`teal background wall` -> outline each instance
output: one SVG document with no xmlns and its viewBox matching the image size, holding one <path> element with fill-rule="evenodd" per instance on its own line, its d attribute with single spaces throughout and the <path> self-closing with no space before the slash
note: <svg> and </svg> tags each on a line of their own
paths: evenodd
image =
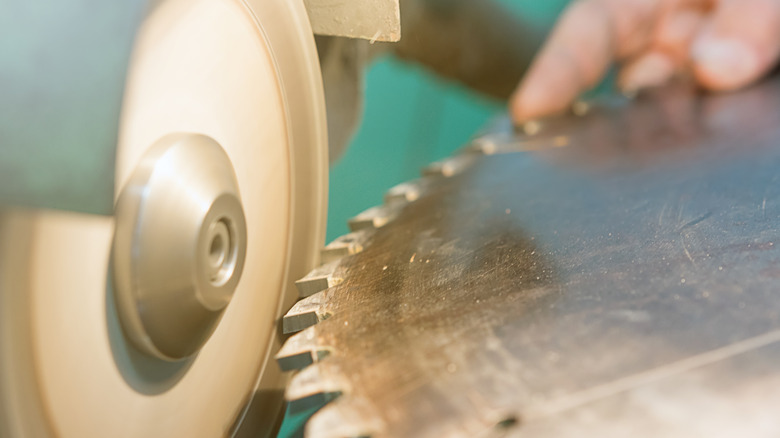
<svg viewBox="0 0 780 438">
<path fill-rule="evenodd" d="M 505 110 L 505 103 L 485 99 L 456 84 L 440 80 L 418 66 L 403 63 L 389 56 L 376 60 L 367 72 L 365 110 L 362 124 L 345 155 L 331 167 L 327 235 L 328 242 L 347 232 L 346 219 L 368 208 L 381 203 L 384 191 L 396 184 L 417 177 L 422 166 L 444 157 L 467 142 L 487 121 Z M 543 28 L 550 28 L 568 0 L 502 0 L 509 9 Z"/>
</svg>

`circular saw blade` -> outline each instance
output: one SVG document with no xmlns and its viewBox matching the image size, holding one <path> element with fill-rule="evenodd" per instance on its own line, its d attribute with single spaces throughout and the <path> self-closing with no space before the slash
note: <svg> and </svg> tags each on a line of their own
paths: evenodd
<svg viewBox="0 0 780 438">
<path fill-rule="evenodd" d="M 695 89 L 673 84 L 632 97 L 606 96 L 563 116 L 538 121 L 533 134 L 514 128 L 507 118 L 453 156 L 428 166 L 420 179 L 400 184 L 386 193 L 384 204 L 369 209 L 349 221 L 352 232 L 326 245 L 322 258 L 328 262 L 297 282 L 302 299 L 284 317 L 284 331 L 293 333 L 276 356 L 280 367 L 295 373 L 286 392 L 292 413 L 320 408 L 306 424 L 306 438 L 367 437 L 601 437 L 780 436 L 780 419 L 775 411 L 780 385 L 780 306 L 776 292 L 780 283 L 778 172 L 780 165 L 780 78 L 775 77 L 738 93 L 702 96 Z"/>
<path fill-rule="evenodd" d="M 292 282 L 313 267 L 323 235 L 327 184 L 327 147 L 323 95 L 316 51 L 303 4 L 297 1 L 166 0 L 152 3 L 137 38 L 126 87 L 117 153 L 116 188 L 120 192 L 143 154 L 158 138 L 173 132 L 189 132 L 211 136 L 221 145 L 233 163 L 248 227 L 246 263 L 240 282 L 214 334 L 196 356 L 177 362 L 167 362 L 144 355 L 129 344 L 119 322 L 112 289 L 110 258 L 115 219 L 50 211 L 5 211 L 0 216 L 1 310 L 0 342 L 0 417 L 8 435 L 80 437 L 103 436 L 226 436 L 250 426 L 254 436 L 271 433 L 281 409 L 285 378 L 269 359 L 278 348 L 277 321 L 295 299 Z"/>
</svg>

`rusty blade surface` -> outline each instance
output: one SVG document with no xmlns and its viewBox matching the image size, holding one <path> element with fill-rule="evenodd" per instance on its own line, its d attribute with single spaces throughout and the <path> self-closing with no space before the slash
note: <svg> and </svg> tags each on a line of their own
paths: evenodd
<svg viewBox="0 0 780 438">
<path fill-rule="evenodd" d="M 342 430 L 360 430 L 362 435 L 404 437 L 561 436 L 780 436 L 780 361 L 780 82 L 772 80 L 740 93 L 702 97 L 686 88 L 667 88 L 629 102 L 620 99 L 592 105 L 587 114 L 541 123 L 533 137 L 504 130 L 487 137 L 497 145 L 485 155 L 470 149 L 476 158 L 468 168 L 449 178 L 439 176 L 391 222 L 371 232 L 359 253 L 340 260 L 343 282 L 319 293 L 319 301 L 331 317 L 308 329 L 319 347 L 331 353 L 314 365 L 320 379 L 347 382 L 339 400 L 307 429 L 308 436 L 331 436 L 340 420 Z"/>
</svg>

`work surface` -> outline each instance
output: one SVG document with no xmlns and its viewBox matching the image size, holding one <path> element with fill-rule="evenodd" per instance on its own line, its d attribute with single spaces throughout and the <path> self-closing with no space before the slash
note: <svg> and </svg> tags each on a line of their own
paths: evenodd
<svg viewBox="0 0 780 438">
<path fill-rule="evenodd" d="M 342 258 L 334 274 L 341 282 L 305 300 L 321 321 L 295 336 L 311 350 L 313 363 L 297 374 L 287 393 L 294 402 L 339 396 L 309 421 L 308 436 L 546 436 L 780 436 L 780 231 L 780 81 L 772 80 L 740 93 L 702 97 L 684 87 L 671 87 L 632 99 L 614 98 L 593 105 L 584 116 L 570 116 L 524 127 L 533 135 L 516 132 L 504 122 L 453 160 L 428 171 L 428 177 L 411 185 L 421 193 L 413 202 L 395 200 L 383 210 L 392 212 L 388 224 L 358 233 L 363 252 Z"/>
</svg>

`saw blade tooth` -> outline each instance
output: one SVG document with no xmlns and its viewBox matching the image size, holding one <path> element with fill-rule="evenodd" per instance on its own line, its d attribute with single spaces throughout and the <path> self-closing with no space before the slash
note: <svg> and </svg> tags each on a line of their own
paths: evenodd
<svg viewBox="0 0 780 438">
<path fill-rule="evenodd" d="M 324 264 L 336 261 L 346 256 L 357 254 L 363 250 L 363 246 L 367 239 L 369 234 L 369 229 L 364 229 L 359 231 L 350 233 L 339 237 L 330 243 L 321 250 L 321 259 Z"/>
<path fill-rule="evenodd" d="M 486 155 L 493 155 L 499 152 L 499 143 L 493 138 L 486 136 L 474 139 L 469 145 L 467 145 L 463 150 L 464 153 L 476 153 Z"/>
<path fill-rule="evenodd" d="M 590 103 L 584 100 L 576 100 L 571 106 L 571 112 L 576 116 L 582 117 L 586 115 L 590 112 L 591 108 Z"/>
<path fill-rule="evenodd" d="M 319 345 L 316 330 L 312 326 L 287 339 L 275 357 L 278 364 L 282 371 L 286 371 L 299 370 L 320 361 L 330 354 L 331 349 Z"/>
<path fill-rule="evenodd" d="M 473 154 L 461 154 L 439 161 L 433 163 L 423 169 L 423 176 L 436 176 L 449 178 L 461 173 L 475 162 L 476 158 Z"/>
<path fill-rule="evenodd" d="M 541 121 L 535 120 L 530 120 L 520 125 L 519 129 L 521 133 L 527 136 L 534 136 L 540 133 L 543 126 Z"/>
<path fill-rule="evenodd" d="M 331 316 L 325 309 L 323 304 L 324 292 L 320 292 L 298 301 L 287 313 L 283 318 L 283 333 L 286 334 L 297 332 L 314 325 L 326 319 Z"/>
<path fill-rule="evenodd" d="M 413 202 L 419 199 L 428 188 L 430 184 L 430 180 L 426 178 L 421 178 L 401 183 L 393 187 L 386 192 L 384 197 L 384 201 L 386 204 L 390 204 L 398 202 Z"/>
<path fill-rule="evenodd" d="M 353 232 L 365 229 L 373 229 L 380 228 L 396 218 L 400 214 L 404 204 L 399 202 L 393 202 L 393 203 L 372 207 L 352 218 L 348 220 L 348 225 Z"/>
<path fill-rule="evenodd" d="M 419 199 L 422 194 L 424 179 L 415 179 L 417 180 L 404 182 L 393 187 L 385 193 L 385 203 L 389 204 L 397 202 L 413 202 Z"/>
<path fill-rule="evenodd" d="M 316 268 L 304 277 L 295 282 L 300 298 L 306 298 L 316 293 L 340 284 L 343 280 L 337 272 L 339 261 L 333 261 Z"/>
<path fill-rule="evenodd" d="M 308 421 L 305 428 L 305 437 L 310 438 L 367 438 L 373 436 L 383 429 L 379 420 L 371 420 L 376 417 L 360 409 L 358 404 L 351 401 L 350 397 L 346 396 L 332 402 L 315 413 Z"/>
<path fill-rule="evenodd" d="M 296 373 L 289 382 L 285 392 L 285 399 L 289 402 L 289 407 L 292 412 L 298 412 L 322 406 L 337 398 L 346 391 L 346 385 L 343 381 L 328 377 L 324 375 L 318 364 L 313 364 Z"/>
</svg>

